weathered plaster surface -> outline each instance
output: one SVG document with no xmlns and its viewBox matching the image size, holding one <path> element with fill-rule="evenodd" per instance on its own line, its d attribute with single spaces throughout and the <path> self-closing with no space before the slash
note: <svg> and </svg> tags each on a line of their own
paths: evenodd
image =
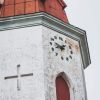
<svg viewBox="0 0 100 100">
<path fill-rule="evenodd" d="M 66 36 L 43 26 L 33 26 L 35 27 L 30 27 L 26 28 L 2 31 L 0 33 L 0 100 L 56 100 L 56 87 L 55 82 L 56 78 L 60 73 L 64 72 L 63 76 L 70 88 L 71 100 L 86 100 L 85 95 L 85 90 L 83 76 L 82 72 L 83 66 L 81 58 L 79 43 L 76 41 Z M 63 37 L 64 38 L 72 45 L 74 53 L 73 55 L 73 59 L 68 62 L 67 63 L 64 59 L 63 62 L 60 58 L 60 55 L 56 57 L 54 53 L 54 52 L 51 51 L 51 46 L 49 45 L 50 39 L 50 37 L 54 36 L 54 35 Z M 21 85 L 21 89 L 19 92 L 17 89 L 17 79 L 11 79 L 5 80 L 4 77 L 9 76 L 16 75 L 17 73 L 17 65 L 20 64 L 21 66 L 20 73 L 23 74 L 29 73 L 33 73 L 33 76 L 25 77 L 20 78 Z"/>
<path fill-rule="evenodd" d="M 44 51 L 43 49 L 44 53 L 44 63 L 45 83 L 46 99 L 47 100 L 56 100 L 56 86 L 55 88 L 56 84 L 55 81 L 57 76 L 61 73 L 62 73 L 62 75 L 68 84 L 70 89 L 70 91 L 71 97 L 70 95 L 71 100 L 86 100 L 85 91 L 83 76 L 82 71 L 83 67 L 82 65 L 82 61 L 81 57 L 79 44 L 78 41 L 76 41 L 64 35 L 47 28 L 43 28 L 43 43 Z M 66 59 L 62 60 L 61 59 L 61 51 L 57 51 L 57 50 L 56 48 L 53 52 L 51 48 L 52 46 L 50 45 L 51 39 L 51 37 L 55 37 L 53 36 L 57 36 L 58 39 L 59 37 L 59 36 L 68 41 L 66 42 L 71 45 L 74 53 L 73 56 L 72 60 L 66 61 Z M 55 52 L 58 52 L 58 56 L 55 55 Z M 65 52 L 64 55 L 66 56 L 68 52 Z M 60 44 L 60 41 L 56 41 L 56 42 Z"/>
<path fill-rule="evenodd" d="M 42 57 L 43 59 L 42 46 L 42 39 L 41 34 L 42 36 L 42 30 L 41 26 L 37 26 L 39 27 L 34 27 L 19 29 L 12 30 L 0 32 L 0 100 L 42 100 L 40 99 L 44 100 L 44 91 L 41 90 L 44 90 L 44 75 Z M 20 64 L 21 66 L 20 73 L 22 74 L 33 73 L 33 76 L 25 77 L 20 78 L 21 84 L 21 89 L 19 92 L 17 89 L 17 79 L 11 79 L 5 80 L 4 77 L 8 76 L 12 76 L 17 74 L 17 65 Z"/>
</svg>

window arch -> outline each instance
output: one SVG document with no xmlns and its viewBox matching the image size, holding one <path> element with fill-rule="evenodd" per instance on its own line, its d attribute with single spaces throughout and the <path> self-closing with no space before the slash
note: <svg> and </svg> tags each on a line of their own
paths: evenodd
<svg viewBox="0 0 100 100">
<path fill-rule="evenodd" d="M 62 76 L 61 75 L 57 77 L 56 80 L 56 90 L 57 100 L 70 100 L 70 93 L 68 85 Z"/>
</svg>

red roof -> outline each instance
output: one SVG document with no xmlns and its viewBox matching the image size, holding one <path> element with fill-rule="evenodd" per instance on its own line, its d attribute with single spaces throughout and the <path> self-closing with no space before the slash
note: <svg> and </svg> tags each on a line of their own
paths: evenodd
<svg viewBox="0 0 100 100">
<path fill-rule="evenodd" d="M 42 11 L 52 15 L 53 16 L 65 22 L 68 22 L 67 16 L 64 10 L 64 9 L 66 6 L 65 2 L 62 0 L 4 0 L 4 2 L 2 6 L 0 6 L 0 17 L 5 17 L 14 16 L 18 15 L 29 14 L 37 12 L 41 12 Z"/>
<path fill-rule="evenodd" d="M 62 0 L 58 0 L 62 7 L 65 8 L 67 7 L 66 3 Z"/>
</svg>

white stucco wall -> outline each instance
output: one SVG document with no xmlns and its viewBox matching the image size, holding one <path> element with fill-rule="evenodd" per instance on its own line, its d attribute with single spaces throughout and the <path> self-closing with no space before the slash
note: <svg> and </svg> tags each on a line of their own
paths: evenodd
<svg viewBox="0 0 100 100">
<path fill-rule="evenodd" d="M 42 58 L 43 56 L 41 44 L 42 43 L 42 39 L 41 34 L 42 36 L 42 30 L 41 26 L 36 26 L 38 27 L 33 27 L 20 29 L 16 29 L 7 31 L 0 32 L 0 100 L 42 100 L 40 99 L 44 100 L 44 91 L 42 91 L 44 88 L 43 65 Z M 17 75 L 17 65 L 21 64 L 19 65 L 21 65 L 20 73 L 23 74 L 33 73 L 33 76 L 23 77 L 20 78 L 21 84 L 21 89 L 19 92 L 17 89 L 17 78 L 5 80 L 4 77 L 9 76 Z"/>
<path fill-rule="evenodd" d="M 70 90 L 71 96 L 71 100 L 86 100 L 85 95 L 85 89 L 83 79 L 82 68 L 82 64 L 80 52 L 79 44 L 76 40 L 71 39 L 66 36 L 47 28 L 42 26 L 36 26 L 32 27 L 5 31 L 0 32 L 0 100 L 56 100 L 56 91 L 55 82 L 56 78 L 59 73 L 64 72 L 66 79 L 65 77 L 66 82 L 68 82 Z M 61 36 L 64 39 L 66 39 L 68 43 L 72 45 L 73 54 L 72 59 L 68 61 L 64 60 L 61 60 L 61 55 L 60 51 L 57 51 L 60 54 L 57 56 L 55 56 L 55 53 L 57 49 L 53 52 L 51 49 L 50 42 L 50 38 L 56 35 L 57 37 Z M 17 65 L 19 65 L 20 63 L 20 74 L 34 73 L 33 74 L 33 76 L 23 77 L 20 78 L 21 88 L 19 92 L 17 89 L 17 78 L 9 79 L 5 80 L 4 78 L 8 76 L 18 75 L 17 74 Z M 64 52 L 63 56 L 66 56 L 68 52 Z M 55 41 L 59 43 L 61 41 Z"/>
<path fill-rule="evenodd" d="M 64 35 L 47 28 L 43 28 L 43 37 L 44 53 L 44 61 L 45 65 L 44 63 L 45 71 L 44 70 L 45 74 L 45 86 L 49 86 L 44 88 L 47 90 L 46 95 L 46 100 L 56 100 L 56 86 L 55 88 L 56 84 L 55 82 L 57 75 L 58 75 L 63 72 L 66 74 L 64 75 L 65 76 L 61 75 L 66 78 L 65 79 L 69 86 L 70 90 L 70 96 L 71 100 L 86 100 L 86 96 L 85 91 L 84 82 L 82 70 L 83 70 L 82 66 L 82 62 L 81 57 L 79 43 L 76 41 Z M 51 43 L 53 43 L 52 47 L 50 44 L 51 40 L 51 38 L 54 38 L 54 36 L 57 36 L 57 38 L 62 37 L 65 42 L 66 39 L 67 43 L 67 44 L 71 45 L 73 52 L 72 59 L 69 59 L 69 61 L 65 61 L 67 60 L 64 58 L 62 61 L 61 56 L 66 57 L 68 55 L 68 51 L 62 52 L 59 50 L 55 48 L 53 49 L 55 49 L 53 52 L 51 48 L 56 46 L 55 45 L 54 43 L 56 43 L 63 44 L 64 42 L 61 42 L 59 39 L 55 40 Z M 56 51 L 58 54 L 58 56 L 55 55 Z M 48 99 L 49 98 L 51 99 Z"/>
</svg>

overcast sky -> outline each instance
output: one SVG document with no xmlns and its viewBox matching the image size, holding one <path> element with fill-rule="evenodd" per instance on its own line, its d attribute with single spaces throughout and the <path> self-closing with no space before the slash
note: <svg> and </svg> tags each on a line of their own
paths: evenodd
<svg viewBox="0 0 100 100">
<path fill-rule="evenodd" d="M 88 41 L 90 52 L 92 63 L 85 71 L 85 75 L 87 88 L 88 100 L 100 100 L 100 85 L 99 87 L 100 83 L 100 60 L 99 62 L 100 58 L 100 0 L 75 0 L 77 1 L 73 0 L 65 0 L 65 3 L 66 1 L 68 7 L 67 7 L 66 11 L 69 19 L 69 22 L 74 25 L 87 31 L 87 35 Z"/>
</svg>

